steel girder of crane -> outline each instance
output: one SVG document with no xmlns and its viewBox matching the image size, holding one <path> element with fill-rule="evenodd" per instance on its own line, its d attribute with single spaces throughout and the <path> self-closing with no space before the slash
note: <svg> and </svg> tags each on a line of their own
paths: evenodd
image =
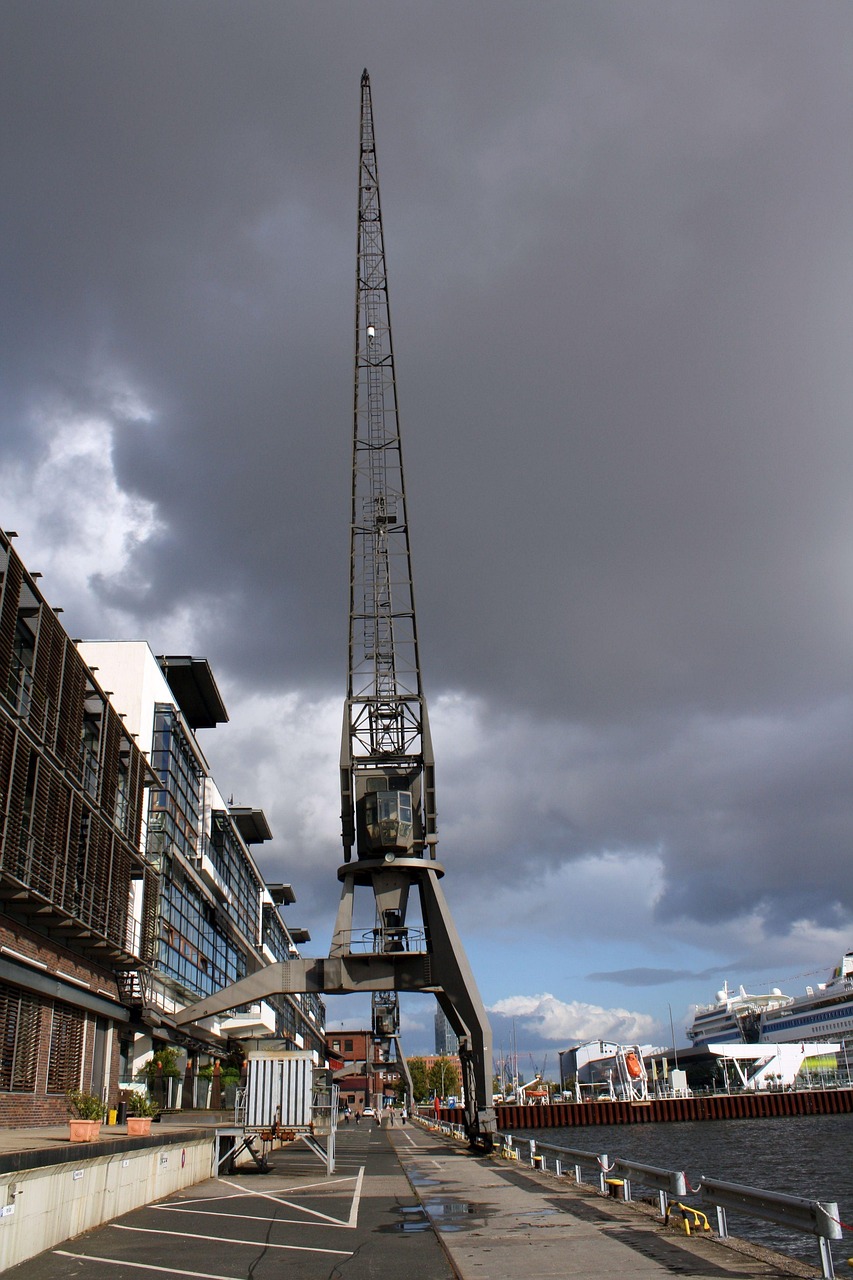
<svg viewBox="0 0 853 1280">
<path fill-rule="evenodd" d="M 343 890 L 328 958 L 294 958 L 268 967 L 180 1012 L 173 1020 L 181 1026 L 278 993 L 433 992 L 459 1040 L 467 1135 L 474 1146 L 491 1147 L 495 1131 L 489 1022 L 439 881 L 445 870 L 436 860 L 437 837 L 433 754 L 419 656 L 370 82 L 365 70 L 361 84 L 358 237 L 354 380 L 348 683 L 340 763 L 344 864 L 337 869 Z M 370 888 L 374 899 L 374 927 L 357 936 L 353 929 L 355 889 Z M 398 1053 L 399 1012 L 394 1005 L 393 1031 L 374 1001 L 374 1042 Z M 421 927 L 409 925 L 409 896 L 419 900 Z"/>
</svg>

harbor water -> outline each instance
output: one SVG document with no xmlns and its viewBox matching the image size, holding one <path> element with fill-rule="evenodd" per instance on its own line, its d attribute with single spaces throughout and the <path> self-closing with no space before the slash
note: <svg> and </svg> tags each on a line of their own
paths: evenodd
<svg viewBox="0 0 853 1280">
<path fill-rule="evenodd" d="M 586 1150 L 673 1170 L 683 1170 L 692 1187 L 704 1176 L 823 1201 L 836 1201 L 842 1223 L 853 1228 L 853 1115 L 825 1115 L 660 1124 L 598 1126 L 590 1129 L 556 1128 L 545 1131 L 515 1130 L 514 1135 L 523 1143 L 534 1137 L 538 1144 Z M 812 1264 L 818 1257 L 817 1239 L 762 1221 L 729 1213 L 729 1233 L 787 1253 Z M 833 1257 L 840 1275 L 847 1269 L 846 1258 L 853 1258 L 853 1230 L 844 1230 L 844 1239 L 832 1243 Z M 714 1228 L 717 1222 L 711 1209 L 708 1216 Z"/>
</svg>

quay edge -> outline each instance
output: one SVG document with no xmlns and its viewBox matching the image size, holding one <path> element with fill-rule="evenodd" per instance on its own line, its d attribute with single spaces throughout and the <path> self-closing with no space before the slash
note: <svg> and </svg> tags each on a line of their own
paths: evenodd
<svg viewBox="0 0 853 1280">
<path fill-rule="evenodd" d="M 757 1093 L 703 1094 L 680 1098 L 651 1099 L 646 1102 L 594 1101 L 523 1106 L 496 1103 L 498 1130 L 567 1128 L 609 1125 L 764 1118 L 791 1116 L 853 1114 L 853 1088 L 827 1090 L 762 1091 Z M 459 1122 L 459 1111 L 443 1108 L 438 1118 L 450 1123 Z M 422 1111 L 423 1118 L 430 1118 L 433 1114 Z"/>
</svg>

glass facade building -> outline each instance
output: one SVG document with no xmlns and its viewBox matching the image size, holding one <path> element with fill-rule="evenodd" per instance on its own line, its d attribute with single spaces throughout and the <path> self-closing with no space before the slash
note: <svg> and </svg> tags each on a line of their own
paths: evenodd
<svg viewBox="0 0 853 1280">
<path fill-rule="evenodd" d="M 272 838 L 261 810 L 233 809 L 223 798 L 213 778 L 196 734 L 228 719 L 206 660 L 155 656 L 145 644 L 87 642 L 81 646 L 90 661 L 107 671 L 117 704 L 127 711 L 127 722 L 149 754 L 156 781 L 151 785 L 144 842 L 148 874 L 136 907 L 141 943 L 141 961 L 134 983 L 135 1045 L 125 1052 L 129 1063 L 151 1053 L 158 1032 L 185 1046 L 187 1054 L 199 1058 L 232 1040 L 270 1035 L 323 1054 L 324 1002 L 314 995 L 280 995 L 205 1023 L 206 1040 L 169 1026 L 170 1014 L 239 980 L 271 961 L 286 961 L 299 951 L 252 856 L 250 845 Z"/>
</svg>

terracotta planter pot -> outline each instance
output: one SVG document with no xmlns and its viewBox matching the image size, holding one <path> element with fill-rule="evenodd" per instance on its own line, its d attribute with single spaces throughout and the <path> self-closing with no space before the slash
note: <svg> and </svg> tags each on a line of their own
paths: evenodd
<svg viewBox="0 0 853 1280">
<path fill-rule="evenodd" d="M 69 1139 L 73 1142 L 94 1142 L 100 1133 L 102 1121 L 97 1120 L 70 1119 L 69 1124 Z"/>
<path fill-rule="evenodd" d="M 127 1132 L 129 1136 L 142 1136 L 150 1134 L 152 1117 L 148 1116 L 129 1116 L 127 1118 Z"/>
</svg>

